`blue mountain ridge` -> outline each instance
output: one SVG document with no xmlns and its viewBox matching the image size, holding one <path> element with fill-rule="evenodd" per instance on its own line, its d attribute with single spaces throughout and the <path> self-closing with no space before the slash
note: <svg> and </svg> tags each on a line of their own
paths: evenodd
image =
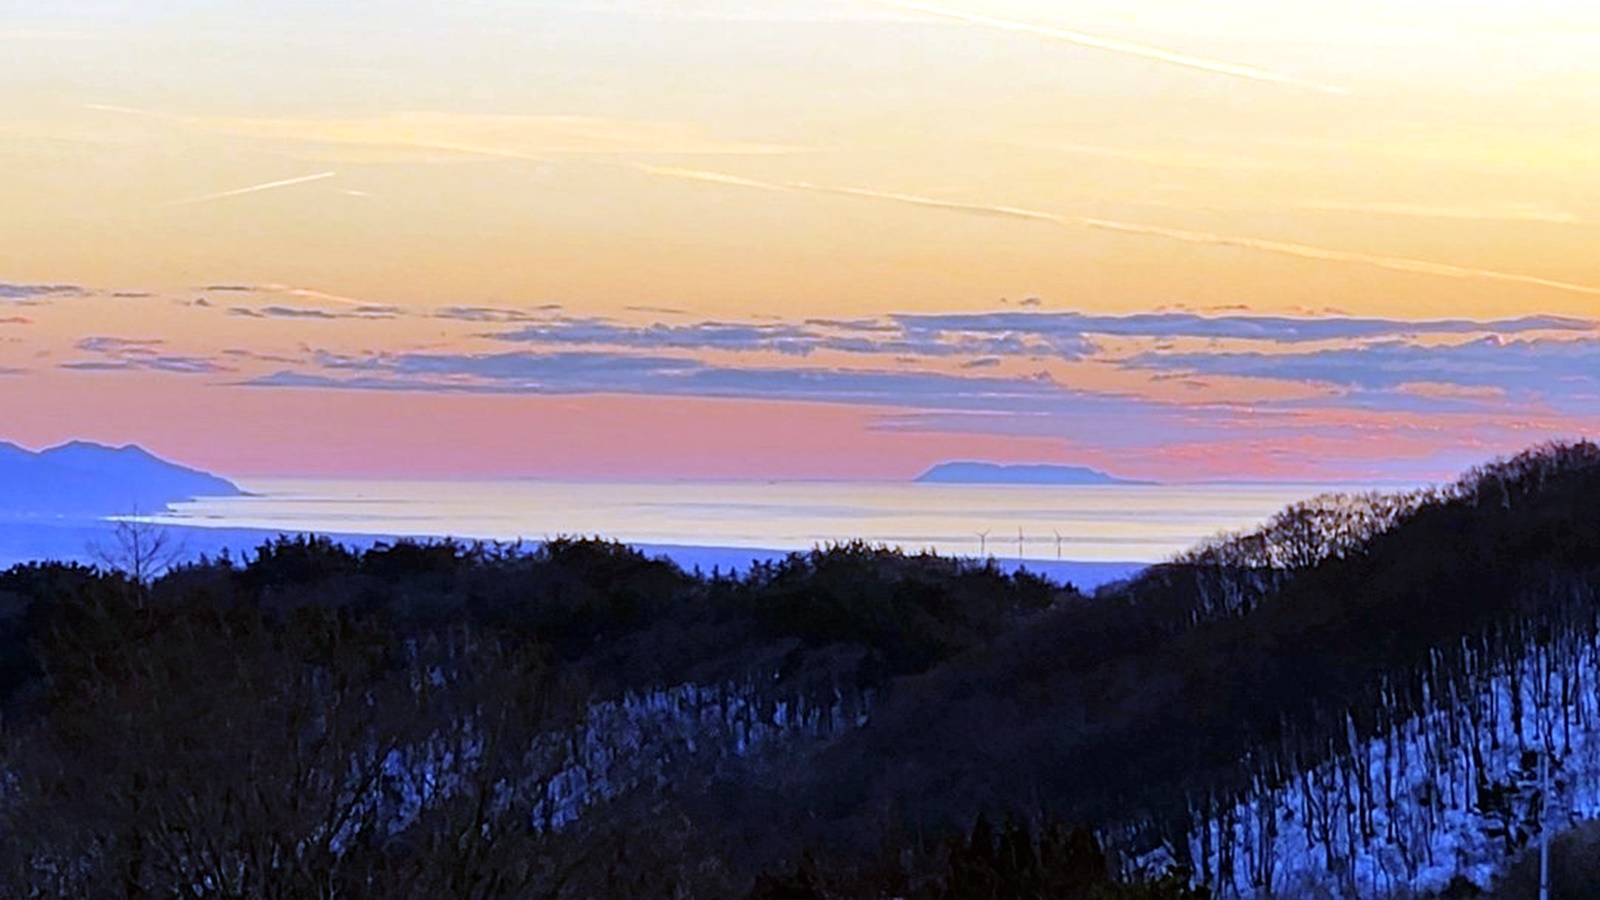
<svg viewBox="0 0 1600 900">
<path fill-rule="evenodd" d="M 1146 485 L 1154 482 L 1123 479 L 1089 467 L 1048 464 L 1003 464 L 969 461 L 953 461 L 935 465 L 914 480 L 918 483 L 947 484 L 1016 484 L 1039 485 Z"/>
<path fill-rule="evenodd" d="M 0 516 L 74 518 L 107 516 L 160 511 L 172 503 L 203 496 L 236 496 L 243 493 L 236 485 L 220 477 L 164 460 L 137 446 L 112 447 L 84 441 L 75 441 L 37 452 L 0 441 Z"/>
</svg>

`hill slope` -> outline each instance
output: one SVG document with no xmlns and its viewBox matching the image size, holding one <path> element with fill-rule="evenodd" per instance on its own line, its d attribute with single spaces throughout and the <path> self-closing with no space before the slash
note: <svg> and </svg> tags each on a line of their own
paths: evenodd
<svg viewBox="0 0 1600 900">
<path fill-rule="evenodd" d="M 1405 889 L 1439 890 L 1459 876 L 1484 886 L 1541 827 L 1529 775 L 1542 757 L 1558 772 L 1547 803 L 1566 820 L 1600 816 L 1600 705 L 1595 701 L 1600 652 L 1600 447 L 1579 444 L 1548 447 L 1476 470 L 1446 490 L 1403 498 L 1343 497 L 1292 506 L 1257 533 L 1219 542 L 1087 602 L 1073 603 L 898 687 L 876 710 L 872 725 L 843 740 L 812 773 L 780 787 L 809 797 L 800 815 L 833 818 L 817 832 L 851 833 L 882 808 L 929 827 L 958 827 L 977 810 L 1035 818 L 1042 812 L 1093 823 L 1134 859 L 1178 862 L 1229 896 L 1384 896 Z M 771 804 L 772 796 L 746 796 L 751 805 Z"/>
</svg>

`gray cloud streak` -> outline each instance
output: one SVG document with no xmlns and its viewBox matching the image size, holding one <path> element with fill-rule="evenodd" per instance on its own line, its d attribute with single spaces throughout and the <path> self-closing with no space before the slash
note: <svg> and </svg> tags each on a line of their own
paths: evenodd
<svg viewBox="0 0 1600 900">
<path fill-rule="evenodd" d="M 0 300 L 27 302 L 31 301 L 36 302 L 49 298 L 69 296 L 83 296 L 89 292 L 77 285 L 61 284 L 34 284 L 0 283 Z"/>
<path fill-rule="evenodd" d="M 262 307 L 232 307 L 226 313 L 231 316 L 264 319 L 294 319 L 339 320 L 343 319 L 372 320 L 394 319 L 404 312 L 397 306 L 365 305 L 337 312 L 332 312 L 318 308 L 292 307 L 270 305 Z"/>
<path fill-rule="evenodd" d="M 825 351 L 863 355 L 906 355 L 918 358 L 963 357 L 1084 359 L 1096 355 L 1096 338 L 1111 336 L 1161 340 L 1182 338 L 1225 339 L 1285 344 L 1358 341 L 1412 335 L 1492 334 L 1509 335 L 1539 332 L 1600 333 L 1600 322 L 1553 316 L 1537 316 L 1482 322 L 1462 319 L 1419 321 L 1345 317 L 1300 318 L 1254 315 L 1202 316 L 1185 313 L 1160 313 L 1108 316 L 1069 312 L 983 312 L 944 314 L 898 314 L 876 319 L 810 320 L 794 323 L 737 323 L 706 321 L 675 324 L 633 324 L 598 318 L 557 317 L 534 320 L 474 315 L 469 321 L 518 323 L 524 326 L 491 336 L 500 341 L 540 345 L 778 353 L 799 356 Z"/>
<path fill-rule="evenodd" d="M 1600 402 L 1600 339 L 1554 340 L 1508 340 L 1492 337 L 1452 345 L 1427 347 L 1399 341 L 1302 353 L 1145 353 L 1126 361 L 1133 368 L 1321 383 L 1366 390 L 1387 390 L 1410 384 L 1429 383 L 1488 389 L 1522 397 L 1589 398 Z"/>
</svg>

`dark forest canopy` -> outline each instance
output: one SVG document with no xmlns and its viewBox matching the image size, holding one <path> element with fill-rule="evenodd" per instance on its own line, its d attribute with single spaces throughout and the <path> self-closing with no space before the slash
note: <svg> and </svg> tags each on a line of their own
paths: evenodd
<svg viewBox="0 0 1600 900">
<path fill-rule="evenodd" d="M 1179 837 L 1210 809 L 1352 748 L 1549 634 L 1579 635 L 1600 582 L 1600 447 L 1554 444 L 1478 468 L 1446 488 L 1404 495 L 1328 496 L 1293 505 L 1250 534 L 1225 536 L 1094 596 L 992 564 L 850 544 L 821 548 L 735 574 L 689 572 L 616 543 L 567 537 L 536 546 L 397 542 L 357 552 L 320 537 L 282 537 L 242 559 L 205 559 L 146 582 L 109 569 L 39 563 L 0 572 L 1 765 L 15 785 L 0 800 L 5 852 L 0 855 L 0 892 L 49 895 L 360 896 L 1185 897 L 1212 864 L 1186 857 Z M 574 753 L 619 757 L 641 747 L 653 768 L 605 786 L 590 772 L 583 814 L 556 828 L 551 798 L 572 797 Z M 1131 873 L 1128 861 L 1163 846 L 1177 868 Z"/>
</svg>

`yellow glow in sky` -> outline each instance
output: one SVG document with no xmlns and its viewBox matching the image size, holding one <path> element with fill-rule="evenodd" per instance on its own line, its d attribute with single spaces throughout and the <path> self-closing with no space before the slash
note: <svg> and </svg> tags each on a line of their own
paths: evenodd
<svg viewBox="0 0 1600 900">
<path fill-rule="evenodd" d="M 1391 319 L 1600 316 L 1600 5 L 1572 0 L 1348 0 L 1094 3 L 1025 0 L 399 0 L 385 5 L 227 0 L 12 0 L 0 18 L 0 285 L 83 285 L 98 298 L 1 328 L 0 364 L 14 380 L 41 374 L 84 338 L 142 336 L 213 357 L 224 350 L 320 365 L 317 351 L 399 355 L 434 348 L 489 355 L 501 346 L 429 316 L 442 307 L 561 308 L 562 314 L 648 324 L 663 313 L 713 323 L 994 310 L 1030 297 L 1039 309 L 1127 315 L 1173 308 L 1299 315 L 1312 311 Z M 188 304 L 217 286 L 249 286 L 284 303 L 321 308 L 393 307 L 405 314 L 356 324 L 172 306 L 155 319 L 102 301 L 119 291 Z M 1334 391 L 1289 379 L 1239 393 L 1240 364 L 1231 361 L 1210 385 L 1267 402 Z M 1501 388 L 1418 376 L 1406 396 L 1438 400 L 1495 396 Z M 921 360 L 940 371 L 1055 371 L 1062 362 Z M 1142 395 L 1174 402 L 1184 391 L 1150 382 Z M 303 330 L 316 323 L 340 336 L 317 343 Z M 1096 384 L 1144 383 L 1126 371 Z M 1096 371 L 1065 366 L 1061 379 Z"/>
</svg>

